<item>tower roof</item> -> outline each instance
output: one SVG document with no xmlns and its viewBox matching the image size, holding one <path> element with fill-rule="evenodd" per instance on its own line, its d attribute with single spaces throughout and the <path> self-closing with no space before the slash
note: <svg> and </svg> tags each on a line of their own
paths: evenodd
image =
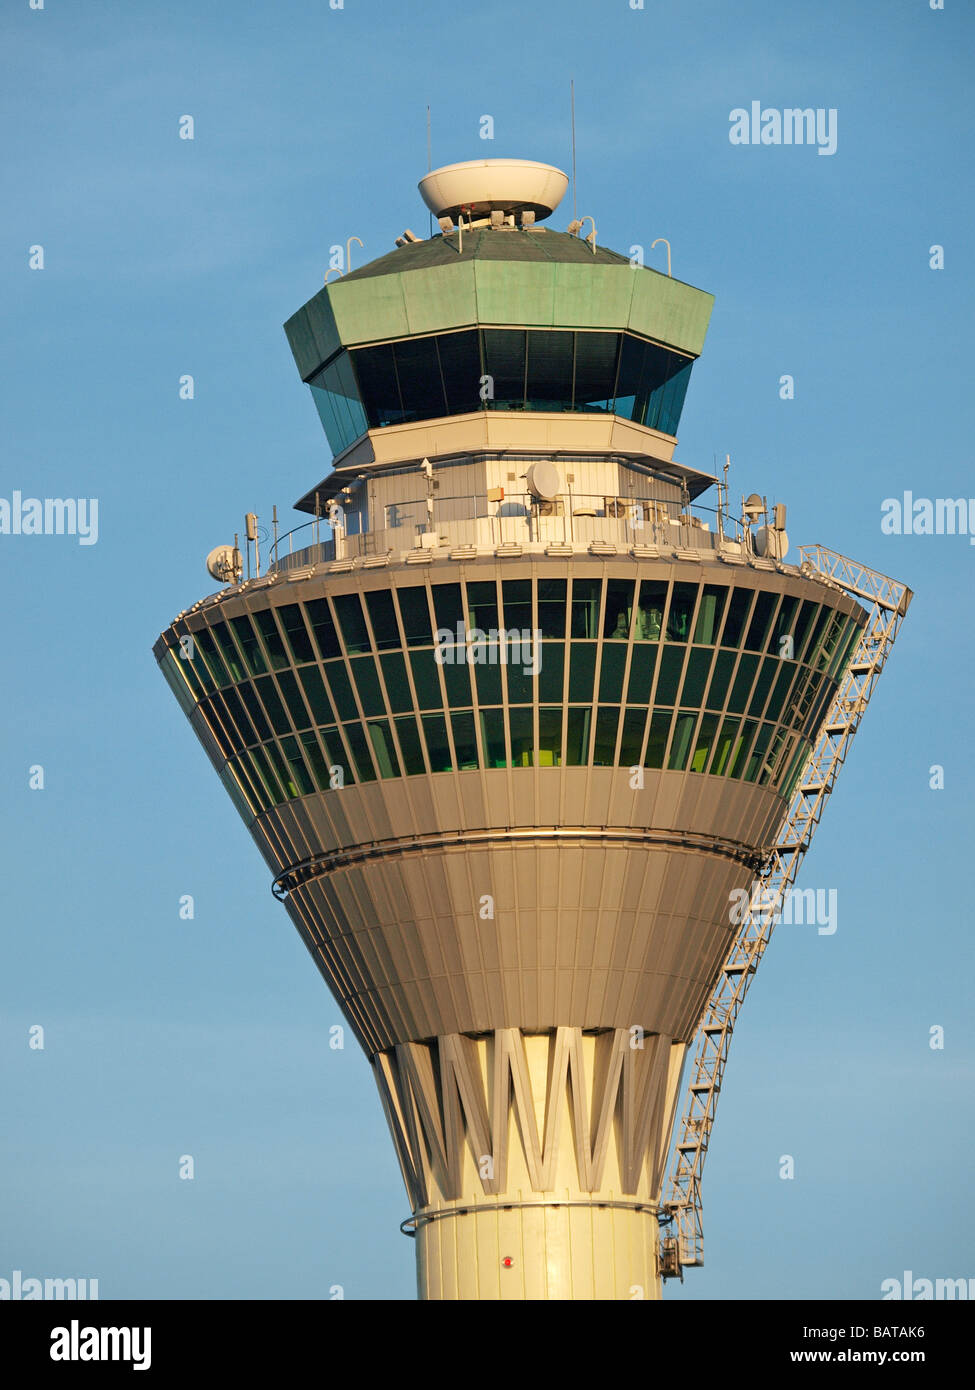
<svg viewBox="0 0 975 1390">
<path fill-rule="evenodd" d="M 407 244 L 343 276 L 344 283 L 376 276 L 420 270 L 472 261 L 629 266 L 628 258 L 607 248 L 597 246 L 594 253 L 588 243 L 573 235 L 542 228 L 533 229 L 480 227 L 463 233 L 461 249 L 457 232 Z"/>
</svg>

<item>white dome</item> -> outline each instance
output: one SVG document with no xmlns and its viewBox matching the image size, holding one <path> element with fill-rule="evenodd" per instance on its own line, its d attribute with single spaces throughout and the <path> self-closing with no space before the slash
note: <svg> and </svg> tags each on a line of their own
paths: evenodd
<svg viewBox="0 0 975 1390">
<path fill-rule="evenodd" d="M 562 200 L 568 185 L 568 175 L 553 166 L 525 160 L 486 159 L 448 165 L 432 171 L 421 180 L 418 187 L 426 205 L 438 217 L 449 216 L 455 220 L 462 209 L 467 216 L 486 217 L 492 210 L 512 213 L 530 209 L 538 219 L 549 216 Z"/>
</svg>

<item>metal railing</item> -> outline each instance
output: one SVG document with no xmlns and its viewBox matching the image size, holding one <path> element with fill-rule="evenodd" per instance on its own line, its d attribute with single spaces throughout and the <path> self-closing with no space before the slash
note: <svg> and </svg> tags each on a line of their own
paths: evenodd
<svg viewBox="0 0 975 1390">
<path fill-rule="evenodd" d="M 431 513 L 425 497 L 384 504 L 384 526 L 360 530 L 361 513 L 333 512 L 334 526 L 324 516 L 308 521 L 279 537 L 271 548 L 269 568 L 281 570 L 323 562 L 410 551 L 424 547 L 423 537 L 432 533 L 442 545 L 492 548 L 507 544 L 588 544 L 594 542 L 712 550 L 722 541 L 741 544 L 744 538 L 741 523 L 699 505 L 644 498 L 568 493 L 549 503 L 527 494 L 505 493 L 502 500 L 490 501 L 486 494 L 466 494 L 447 497 L 433 496 Z"/>
</svg>

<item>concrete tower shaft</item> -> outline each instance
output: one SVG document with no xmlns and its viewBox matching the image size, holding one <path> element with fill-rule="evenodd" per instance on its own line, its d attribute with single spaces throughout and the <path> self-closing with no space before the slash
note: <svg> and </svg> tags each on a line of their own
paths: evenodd
<svg viewBox="0 0 975 1390">
<path fill-rule="evenodd" d="M 674 460 L 677 424 L 712 297 L 569 235 L 534 228 L 525 210 L 547 204 L 517 183 L 522 212 L 509 223 L 494 170 L 483 219 L 400 249 L 324 288 L 286 326 L 335 454 L 334 467 L 297 504 L 317 517 L 278 545 L 268 574 L 226 588 L 182 614 L 156 643 L 155 655 L 271 869 L 275 888 L 372 1064 L 411 1202 L 421 1296 L 436 1298 L 620 1298 L 660 1296 L 656 1218 L 684 1057 L 736 932 L 731 903 L 762 872 L 800 774 L 865 623 L 864 609 L 838 587 L 756 549 L 748 525 L 695 502 L 715 480 Z M 471 202 L 446 181 L 449 217 Z"/>
</svg>

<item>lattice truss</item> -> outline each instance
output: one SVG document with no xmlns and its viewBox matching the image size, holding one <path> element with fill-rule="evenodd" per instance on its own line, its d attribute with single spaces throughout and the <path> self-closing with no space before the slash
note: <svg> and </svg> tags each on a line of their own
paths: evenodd
<svg viewBox="0 0 975 1390">
<path fill-rule="evenodd" d="M 869 609 L 868 621 L 797 784 L 783 828 L 760 873 L 760 892 L 754 892 L 733 945 L 703 1013 L 691 1068 L 691 1078 L 672 1158 L 664 1208 L 675 1224 L 662 1243 L 662 1276 L 681 1277 L 682 1266 L 703 1265 L 703 1238 L 700 1181 L 733 1030 L 750 982 L 769 941 L 785 895 L 793 883 L 913 595 L 908 587 L 822 546 L 800 547 L 800 572 L 856 597 Z"/>
</svg>

